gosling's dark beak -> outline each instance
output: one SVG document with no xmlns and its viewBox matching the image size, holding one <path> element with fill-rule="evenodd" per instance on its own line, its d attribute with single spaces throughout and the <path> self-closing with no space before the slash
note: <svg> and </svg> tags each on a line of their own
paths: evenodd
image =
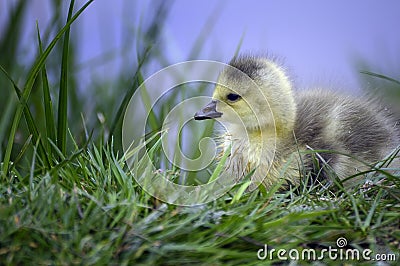
<svg viewBox="0 0 400 266">
<path fill-rule="evenodd" d="M 207 119 L 218 118 L 222 116 L 222 113 L 217 111 L 216 110 L 217 101 L 216 100 L 212 100 L 211 102 L 202 108 L 202 109 L 195 113 L 194 118 L 196 120 L 203 120 Z"/>
</svg>

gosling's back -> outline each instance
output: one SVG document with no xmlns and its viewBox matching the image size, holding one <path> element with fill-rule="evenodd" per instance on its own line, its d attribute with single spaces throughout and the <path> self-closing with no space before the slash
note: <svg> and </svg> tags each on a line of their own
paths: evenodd
<svg viewBox="0 0 400 266">
<path fill-rule="evenodd" d="M 316 159 L 322 160 L 329 165 L 340 178 L 344 178 L 354 174 L 367 168 L 363 162 L 372 164 L 377 162 L 385 157 L 399 145 L 398 128 L 396 128 L 396 124 L 387 111 L 374 101 L 363 98 L 354 98 L 329 91 L 315 90 L 297 93 L 296 101 L 297 111 L 294 133 L 296 142 L 307 149 L 337 151 L 335 152 L 319 152 L 320 158 Z M 312 162 L 309 155 L 305 161 L 308 168 L 312 167 Z"/>
</svg>

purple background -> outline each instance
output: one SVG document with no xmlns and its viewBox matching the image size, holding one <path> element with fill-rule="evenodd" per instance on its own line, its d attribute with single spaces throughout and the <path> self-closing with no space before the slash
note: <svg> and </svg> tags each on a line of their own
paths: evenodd
<svg viewBox="0 0 400 266">
<path fill-rule="evenodd" d="M 325 86 L 356 91 L 360 88 L 358 71 L 366 69 L 356 64 L 361 59 L 370 64 L 369 70 L 399 78 L 400 46 L 400 1 L 394 0 L 313 1 L 309 0 L 295 1 L 257 1 L 253 0 L 219 1 L 189 1 L 180 0 L 173 2 L 164 28 L 162 41 L 163 53 L 170 63 L 174 63 L 186 60 L 199 35 L 204 34 L 206 39 L 198 59 L 209 59 L 227 62 L 234 53 L 243 35 L 242 51 L 249 51 L 257 53 L 268 53 L 278 56 L 288 68 L 296 85 L 301 88 L 320 86 Z M 102 77 L 111 77 L 121 71 L 120 63 L 123 58 L 123 40 L 133 33 L 140 20 L 145 21 L 156 1 L 112 0 L 114 1 L 95 1 L 83 14 L 73 26 L 73 31 L 79 39 L 78 51 L 81 65 L 110 51 L 115 53 L 107 63 L 81 69 Z M 51 12 L 48 0 L 32 0 L 28 11 L 29 17 L 26 21 L 26 37 L 32 44 L 36 44 L 35 35 L 35 21 L 38 20 L 40 28 L 45 28 Z M 1 0 L 0 5 L 0 31 L 3 24 L 13 0 Z M 160 66 L 156 66 L 148 71 L 147 76 L 158 70 Z M 78 0 L 75 7 L 81 6 L 85 1 Z"/>
</svg>

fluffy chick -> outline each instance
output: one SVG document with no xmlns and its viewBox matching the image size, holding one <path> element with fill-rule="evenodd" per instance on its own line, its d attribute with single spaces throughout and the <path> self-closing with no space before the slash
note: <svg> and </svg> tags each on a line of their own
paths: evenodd
<svg viewBox="0 0 400 266">
<path fill-rule="evenodd" d="M 267 189 L 277 183 L 296 184 L 300 182 L 300 174 L 304 167 L 315 177 L 323 178 L 328 176 L 329 168 L 342 179 L 368 168 L 360 160 L 372 164 L 384 158 L 400 143 L 396 124 L 380 106 L 371 100 L 350 97 L 329 91 L 315 90 L 300 92 L 294 92 L 290 81 L 282 67 L 268 58 L 245 55 L 234 58 L 220 75 L 212 97 L 213 101 L 194 115 L 196 120 L 215 118 L 225 125 L 228 132 L 225 137 L 225 149 L 231 146 L 231 153 L 226 164 L 226 170 L 238 181 L 253 170 L 252 180 L 258 185 L 262 182 Z M 313 158 L 307 150 L 328 150 L 336 152 L 318 152 Z M 325 167 L 317 169 L 316 163 Z"/>
</svg>

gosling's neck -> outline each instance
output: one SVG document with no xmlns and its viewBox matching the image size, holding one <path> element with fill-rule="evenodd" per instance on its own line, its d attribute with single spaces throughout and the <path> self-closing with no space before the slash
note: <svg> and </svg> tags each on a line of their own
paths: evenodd
<svg viewBox="0 0 400 266">
<path fill-rule="evenodd" d="M 251 147 L 259 147 L 257 146 L 271 147 L 275 146 L 278 138 L 276 134 L 276 131 L 272 125 L 272 127 L 256 128 L 245 128 L 237 126 L 233 126 L 227 129 L 230 136 L 233 141 L 238 141 L 242 143 L 246 142 Z"/>
</svg>

